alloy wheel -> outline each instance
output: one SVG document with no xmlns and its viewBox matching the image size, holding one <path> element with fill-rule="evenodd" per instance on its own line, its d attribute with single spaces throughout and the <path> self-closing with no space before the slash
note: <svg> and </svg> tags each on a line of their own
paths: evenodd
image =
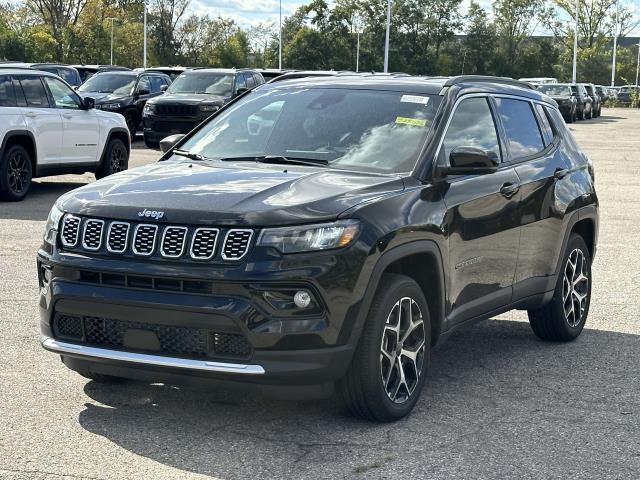
<svg viewBox="0 0 640 480">
<path fill-rule="evenodd" d="M 409 297 L 402 297 L 392 308 L 388 316 L 383 330 L 380 353 L 380 362 L 383 387 L 389 399 L 395 403 L 404 403 L 413 395 L 423 373 L 426 344 L 425 326 L 420 308 L 414 299 Z"/>
<path fill-rule="evenodd" d="M 29 179 L 29 159 L 25 157 L 25 155 L 19 152 L 16 152 L 8 158 L 8 181 L 10 190 L 15 194 L 19 195 L 28 187 Z"/>
<path fill-rule="evenodd" d="M 571 327 L 577 327 L 583 320 L 587 306 L 589 289 L 588 267 L 587 260 L 582 250 L 578 249 L 574 249 L 569 256 L 564 270 L 563 287 L 563 302 L 565 318 Z"/>
<path fill-rule="evenodd" d="M 110 167 L 112 173 L 116 173 L 120 172 L 124 170 L 126 158 L 125 151 L 119 146 L 117 145 L 111 150 Z"/>
</svg>

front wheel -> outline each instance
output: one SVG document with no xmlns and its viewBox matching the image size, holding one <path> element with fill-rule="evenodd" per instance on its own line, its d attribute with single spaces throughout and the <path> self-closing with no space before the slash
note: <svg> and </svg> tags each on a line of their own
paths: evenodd
<svg viewBox="0 0 640 480">
<path fill-rule="evenodd" d="M 26 195 L 30 187 L 32 178 L 32 165 L 30 156 L 26 149 L 19 145 L 14 145 L 6 148 L 4 155 L 0 160 L 0 199 L 8 201 L 21 201 Z"/>
<path fill-rule="evenodd" d="M 568 342 L 577 338 L 583 330 L 589 311 L 591 292 L 591 255 L 583 238 L 576 234 L 571 234 L 563 259 L 562 268 L 558 276 L 555 291 L 551 301 L 542 308 L 528 312 L 531 328 L 538 337 L 544 340 Z"/>
<path fill-rule="evenodd" d="M 128 113 L 126 114 L 125 115 L 125 121 L 130 134 L 132 140 L 135 139 L 135 136 L 138 129 L 138 123 L 137 116 L 133 113 Z"/>
<path fill-rule="evenodd" d="M 122 140 L 116 138 L 109 141 L 105 153 L 105 155 L 99 167 L 95 172 L 96 180 L 128 169 L 129 153 L 127 148 Z"/>
<path fill-rule="evenodd" d="M 363 330 L 350 370 L 339 385 L 346 405 L 354 416 L 381 422 L 395 421 L 410 413 L 418 400 L 426 378 L 431 350 L 430 320 L 427 302 L 421 289 L 411 278 L 402 275 L 386 274 L 382 278 Z"/>
</svg>

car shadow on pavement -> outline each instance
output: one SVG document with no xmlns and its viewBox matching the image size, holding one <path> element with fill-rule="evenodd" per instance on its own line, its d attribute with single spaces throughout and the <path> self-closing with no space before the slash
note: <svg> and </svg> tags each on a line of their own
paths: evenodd
<svg viewBox="0 0 640 480">
<path fill-rule="evenodd" d="M 35 221 L 46 220 L 49 212 L 58 197 L 74 189 L 87 184 L 87 182 L 60 182 L 42 181 L 34 180 L 25 199 L 19 202 L 0 202 L 0 219 L 35 220 Z"/>
<path fill-rule="evenodd" d="M 492 319 L 456 333 L 433 352 L 430 377 L 422 397 L 411 416 L 394 424 L 376 424 L 349 418 L 338 400 L 290 402 L 194 388 L 134 382 L 107 386 L 88 381 L 84 392 L 92 399 L 78 417 L 82 428 L 138 455 L 184 471 L 225 478 L 315 478 L 382 477 L 439 478 L 456 476 L 462 478 L 565 478 L 588 473 L 591 478 L 605 478 L 617 471 L 619 479 L 640 470 L 640 378 L 637 373 L 640 336 L 586 329 L 577 341 L 566 344 L 540 342 L 532 333 L 527 323 Z"/>
<path fill-rule="evenodd" d="M 580 120 L 580 122 L 591 124 L 599 124 L 612 123 L 616 123 L 621 120 L 625 120 L 627 118 L 617 116 L 602 114 L 601 116 L 596 118 L 585 120 Z"/>
</svg>

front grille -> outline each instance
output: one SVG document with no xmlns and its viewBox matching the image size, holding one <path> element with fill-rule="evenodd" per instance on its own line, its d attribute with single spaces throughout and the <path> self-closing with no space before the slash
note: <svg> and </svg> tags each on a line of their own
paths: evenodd
<svg viewBox="0 0 640 480">
<path fill-rule="evenodd" d="M 180 257 L 184 252 L 186 239 L 187 229 L 186 227 L 178 227 L 172 226 L 165 228 L 161 245 L 161 255 L 165 257 L 176 258 Z"/>
<path fill-rule="evenodd" d="M 65 215 L 65 216 L 62 222 L 61 241 L 64 246 L 70 247 L 74 247 L 78 244 L 81 220 L 80 218 L 72 215 Z"/>
<path fill-rule="evenodd" d="M 222 254 L 222 258 L 226 260 L 240 260 L 248 251 L 249 245 L 253 234 L 253 230 L 239 229 L 232 230 L 229 230 L 225 239 Z"/>
<path fill-rule="evenodd" d="M 140 224 L 136 227 L 134 236 L 133 247 L 134 253 L 138 255 L 149 256 L 153 254 L 155 248 L 156 238 L 156 234 L 158 229 L 157 225 Z"/>
<path fill-rule="evenodd" d="M 164 115 L 187 116 L 192 116 L 197 115 L 198 111 L 198 105 L 168 104 L 157 104 L 155 108 L 155 113 L 158 115 Z"/>
<path fill-rule="evenodd" d="M 127 248 L 130 226 L 128 223 L 120 222 L 112 222 L 109 227 L 108 233 L 107 248 L 111 253 L 121 253 L 125 252 Z"/>
<path fill-rule="evenodd" d="M 82 243 L 83 247 L 88 250 L 93 251 L 99 250 L 102 244 L 102 236 L 104 225 L 104 221 L 94 219 L 90 219 L 85 222 Z"/>
<path fill-rule="evenodd" d="M 92 316 L 57 314 L 54 319 L 53 331 L 55 336 L 67 339 L 74 339 L 88 345 L 116 349 L 149 351 L 158 354 L 191 358 L 199 358 L 217 356 L 248 358 L 251 354 L 251 346 L 242 334 L 216 332 L 208 329 L 180 326 L 173 326 L 121 320 Z M 136 335 L 155 341 L 143 343 L 136 339 Z"/>
<path fill-rule="evenodd" d="M 190 252 L 192 258 L 200 260 L 207 260 L 212 258 L 215 254 L 215 249 L 219 232 L 219 230 L 214 228 L 198 228 L 195 232 L 192 241 Z"/>
</svg>

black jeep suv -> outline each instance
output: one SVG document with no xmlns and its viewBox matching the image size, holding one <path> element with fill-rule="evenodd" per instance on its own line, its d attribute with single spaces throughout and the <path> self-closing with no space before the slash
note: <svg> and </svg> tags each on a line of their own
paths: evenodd
<svg viewBox="0 0 640 480">
<path fill-rule="evenodd" d="M 141 124 L 143 109 L 148 100 L 160 95 L 172 83 L 168 75 L 154 72 L 114 71 L 104 71 L 95 74 L 79 87 L 78 92 L 84 97 L 93 98 L 97 109 L 119 113 L 124 116 L 132 138 L 133 139 Z"/>
<path fill-rule="evenodd" d="M 432 346 L 459 326 L 513 309 L 527 309 L 534 334 L 545 340 L 571 341 L 581 333 L 588 315 L 598 228 L 598 206 L 592 165 L 576 144 L 553 100 L 515 80 L 486 77 L 433 78 L 356 75 L 295 80 L 263 85 L 226 105 L 167 152 L 159 163 L 119 173 L 66 194 L 52 208 L 38 260 L 42 345 L 61 355 L 64 365 L 97 382 L 122 377 L 155 382 L 203 381 L 301 396 L 329 395 L 336 384 L 353 414 L 381 421 L 395 420 L 411 412 L 424 385 Z"/>
<path fill-rule="evenodd" d="M 234 97 L 265 83 L 261 74 L 252 70 L 218 69 L 195 69 L 181 73 L 167 90 L 165 94 L 149 101 L 145 106 L 143 114 L 143 128 L 145 144 L 150 148 L 158 147 L 160 140 L 170 135 L 178 133 L 185 134 L 197 126 Z"/>
</svg>

